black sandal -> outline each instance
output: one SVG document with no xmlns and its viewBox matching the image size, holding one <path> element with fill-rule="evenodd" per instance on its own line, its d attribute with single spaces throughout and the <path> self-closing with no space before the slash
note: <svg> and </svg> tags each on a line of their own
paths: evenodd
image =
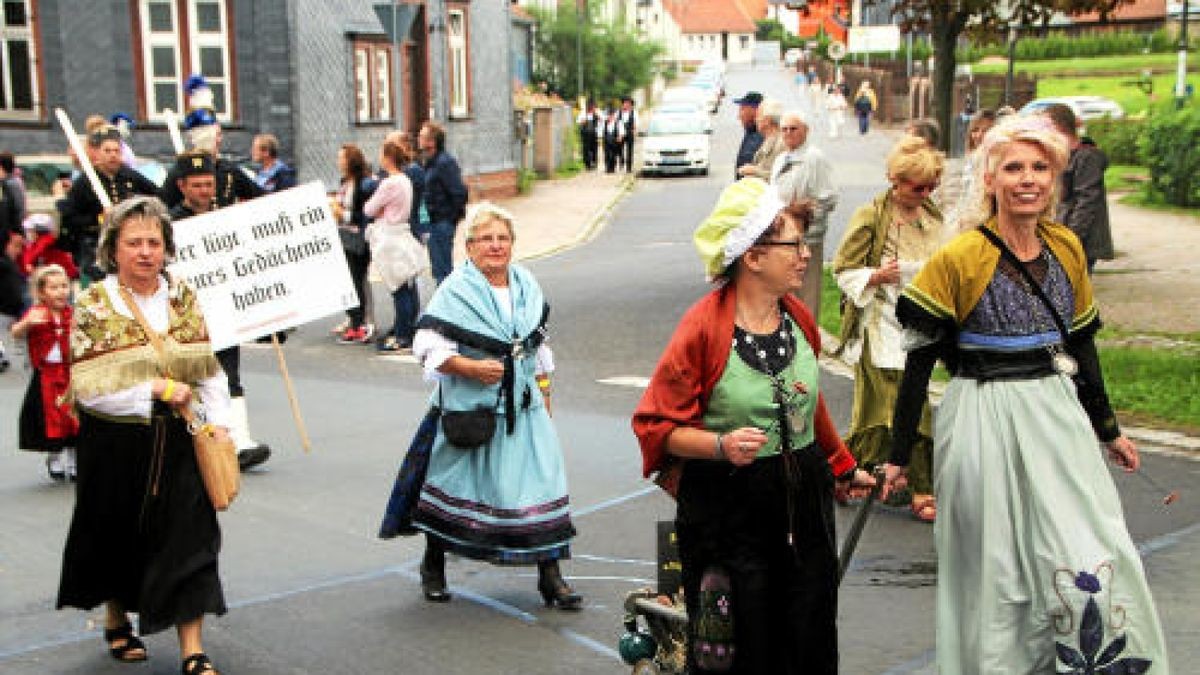
<svg viewBox="0 0 1200 675">
<path fill-rule="evenodd" d="M 109 645 L 109 652 L 114 659 L 123 662 L 138 662 L 148 660 L 148 655 L 145 645 L 133 632 L 132 624 L 128 623 L 113 629 L 104 629 L 104 639 Z M 124 640 L 124 644 L 116 647 L 113 643 L 120 640 Z M 130 651 L 141 650 L 139 655 L 130 655 Z"/>
<path fill-rule="evenodd" d="M 182 661 L 182 675 L 198 675 L 204 673 L 218 673 L 208 656 L 202 652 L 193 654 Z"/>
</svg>

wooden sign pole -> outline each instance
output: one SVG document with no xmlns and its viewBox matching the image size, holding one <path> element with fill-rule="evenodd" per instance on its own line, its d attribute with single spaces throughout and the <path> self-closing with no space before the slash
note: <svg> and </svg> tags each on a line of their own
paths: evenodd
<svg viewBox="0 0 1200 675">
<path fill-rule="evenodd" d="M 307 453 L 311 453 L 311 442 L 305 427 L 300 408 L 281 345 L 276 334 L 272 332 L 271 340 L 283 379 L 293 417 L 299 433 L 303 449 Z"/>
<path fill-rule="evenodd" d="M 105 210 L 111 209 L 113 205 L 110 197 L 101 184 L 84 146 L 81 142 L 68 116 L 62 108 L 55 108 L 55 115 L 62 129 L 66 135 L 69 144 L 75 153 L 82 169 L 99 201 Z"/>
</svg>

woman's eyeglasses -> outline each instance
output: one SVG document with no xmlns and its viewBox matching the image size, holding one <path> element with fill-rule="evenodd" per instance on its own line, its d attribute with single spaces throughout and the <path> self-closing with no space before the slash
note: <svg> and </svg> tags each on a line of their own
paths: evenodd
<svg viewBox="0 0 1200 675">
<path fill-rule="evenodd" d="M 930 194 L 938 188 L 939 183 L 935 182 L 919 184 L 907 181 L 900 181 L 907 189 L 916 194 L 926 195 Z"/>
<path fill-rule="evenodd" d="M 808 244 L 802 239 L 797 239 L 793 240 L 772 240 L 759 242 L 755 245 L 764 246 L 776 246 L 795 249 L 794 250 L 797 255 L 802 255 L 809 250 Z"/>
</svg>

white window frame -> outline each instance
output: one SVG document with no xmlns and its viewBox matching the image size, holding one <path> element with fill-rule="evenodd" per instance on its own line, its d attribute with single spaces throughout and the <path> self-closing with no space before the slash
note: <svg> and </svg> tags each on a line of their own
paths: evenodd
<svg viewBox="0 0 1200 675">
<path fill-rule="evenodd" d="M 448 66 L 450 81 L 450 116 L 455 117 L 467 117 L 470 113 L 469 81 L 467 72 L 469 68 L 468 47 L 469 29 L 467 23 L 467 13 L 465 9 L 454 8 L 448 10 L 446 26 L 447 34 Z M 455 22 L 457 18 L 459 33 L 455 33 Z"/>
<path fill-rule="evenodd" d="M 233 100 L 233 86 L 231 69 L 229 29 L 227 12 L 228 6 L 224 0 L 187 0 L 189 36 L 189 53 L 193 72 L 200 72 L 200 49 L 216 47 L 221 50 L 223 76 L 219 77 L 203 74 L 210 84 L 223 84 L 225 113 L 217 113 L 217 118 L 224 123 L 232 120 Z M 201 33 L 198 28 L 198 4 L 202 1 L 217 5 L 219 13 L 219 33 Z"/>
<path fill-rule="evenodd" d="M 373 39 L 360 37 L 351 39 L 351 67 L 354 90 L 354 107 L 353 116 L 354 122 L 359 124 L 388 123 L 394 122 L 396 113 L 394 92 L 395 60 L 392 44 L 377 38 Z"/>
<path fill-rule="evenodd" d="M 179 47 L 179 19 L 178 6 L 175 0 L 139 0 L 139 29 L 141 34 L 144 92 L 147 119 L 160 122 L 165 120 L 157 101 L 155 90 L 156 84 L 174 84 L 179 110 L 175 111 L 181 118 L 186 112 L 186 103 L 183 99 L 181 84 L 183 77 L 181 51 Z M 154 47 L 171 47 L 174 57 L 175 78 L 155 77 L 153 69 L 153 51 Z M 152 32 L 150 22 L 150 4 L 165 4 L 170 7 L 172 28 L 170 32 Z"/>
<path fill-rule="evenodd" d="M 228 123 L 234 119 L 234 79 L 232 71 L 232 39 L 229 28 L 229 5 L 227 0 L 215 0 L 219 10 L 220 34 L 203 33 L 198 30 L 198 2 L 203 0 L 138 0 L 138 25 L 142 54 L 142 76 L 146 119 L 152 122 L 166 122 L 155 95 L 155 84 L 174 84 L 179 109 L 174 112 L 181 118 L 187 114 L 188 103 L 182 89 L 183 82 L 200 67 L 200 48 L 220 46 L 222 53 L 223 77 L 205 77 L 209 82 L 223 85 L 225 113 L 217 113 L 217 120 Z M 154 47 L 169 47 L 173 50 L 175 78 L 154 77 L 152 55 Z M 150 4 L 164 3 L 171 8 L 172 31 L 152 32 L 150 28 Z M 186 15 L 188 29 L 185 35 L 180 32 L 181 6 Z M 186 49 L 192 72 L 184 72 L 183 59 Z"/>
<path fill-rule="evenodd" d="M 4 97 L 4 106 L 0 108 L 0 119 L 11 120 L 35 120 L 40 118 L 41 106 L 38 87 L 38 73 L 39 67 L 38 52 L 33 28 L 34 10 L 32 0 L 23 0 L 27 25 L 18 27 L 9 27 L 4 21 L 2 12 L 0 12 L 0 56 L 2 56 L 4 67 L 1 74 Z M 24 40 L 28 47 L 31 105 L 31 109 L 17 109 L 12 107 L 12 69 L 8 47 L 10 40 Z"/>
</svg>

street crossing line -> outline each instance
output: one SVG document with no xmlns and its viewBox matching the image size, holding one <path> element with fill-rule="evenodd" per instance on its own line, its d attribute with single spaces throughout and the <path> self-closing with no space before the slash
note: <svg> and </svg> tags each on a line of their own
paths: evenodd
<svg viewBox="0 0 1200 675">
<path fill-rule="evenodd" d="M 637 388 L 643 389 L 647 388 L 651 378 L 636 376 L 614 376 L 597 380 L 597 383 L 608 385 Z"/>
</svg>

